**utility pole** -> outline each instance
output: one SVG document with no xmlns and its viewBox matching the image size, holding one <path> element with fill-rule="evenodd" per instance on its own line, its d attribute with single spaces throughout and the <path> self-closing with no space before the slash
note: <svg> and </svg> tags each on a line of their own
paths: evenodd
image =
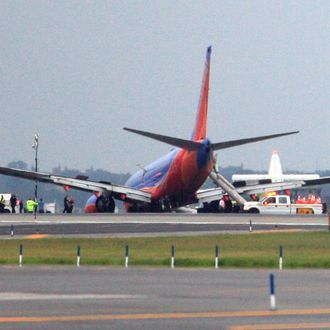
<svg viewBox="0 0 330 330">
<path fill-rule="evenodd" d="M 34 144 L 32 146 L 33 149 L 35 149 L 35 172 L 38 172 L 38 153 L 39 139 L 39 135 L 37 132 L 34 136 Z M 35 184 L 35 199 L 37 202 L 38 190 L 38 181 L 36 181 Z"/>
</svg>

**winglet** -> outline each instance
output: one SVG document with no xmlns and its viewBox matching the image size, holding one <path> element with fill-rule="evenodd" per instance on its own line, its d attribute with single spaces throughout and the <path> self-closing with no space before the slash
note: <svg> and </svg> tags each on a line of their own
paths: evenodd
<svg viewBox="0 0 330 330">
<path fill-rule="evenodd" d="M 198 109 L 195 126 L 194 130 L 192 134 L 192 140 L 197 141 L 203 139 L 205 139 L 206 135 L 207 127 L 207 123 L 208 101 L 209 86 L 210 70 L 210 65 L 212 48 L 210 45 L 207 49 L 205 65 L 202 84 Z"/>
</svg>

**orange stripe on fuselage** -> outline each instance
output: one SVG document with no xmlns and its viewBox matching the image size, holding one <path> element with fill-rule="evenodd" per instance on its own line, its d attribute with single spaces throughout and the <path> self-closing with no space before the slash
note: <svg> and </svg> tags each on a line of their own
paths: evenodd
<svg viewBox="0 0 330 330">
<path fill-rule="evenodd" d="M 90 204 L 86 205 L 84 209 L 85 213 L 95 213 L 97 212 L 96 205 L 94 204 Z"/>
<path fill-rule="evenodd" d="M 149 190 L 151 192 L 153 200 L 158 200 L 165 196 L 175 196 L 183 194 L 188 195 L 194 195 L 196 191 L 200 188 L 207 178 L 212 169 L 213 165 L 212 156 L 203 168 L 199 168 L 197 162 L 197 151 L 191 151 L 181 150 L 177 155 L 172 164 L 166 176 L 160 185 Z"/>
</svg>

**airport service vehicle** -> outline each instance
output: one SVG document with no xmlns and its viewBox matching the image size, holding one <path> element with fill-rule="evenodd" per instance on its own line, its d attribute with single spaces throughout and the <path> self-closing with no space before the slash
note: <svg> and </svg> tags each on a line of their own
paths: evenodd
<svg viewBox="0 0 330 330">
<path fill-rule="evenodd" d="M 279 195 L 275 196 L 269 196 L 264 198 L 257 202 L 245 202 L 243 209 L 244 212 L 266 214 L 323 214 L 323 205 L 319 203 L 311 204 L 295 204 L 291 203 L 290 196 L 284 195 Z"/>
<path fill-rule="evenodd" d="M 86 203 L 85 212 L 89 213 L 98 212 L 115 212 L 115 199 L 124 202 L 125 207 L 128 212 L 170 212 L 180 207 L 195 203 L 211 202 L 222 198 L 224 190 L 221 185 L 219 174 L 213 178 L 219 182 L 219 186 L 202 192 L 200 188 L 215 168 L 215 158 L 214 151 L 233 147 L 255 142 L 297 133 L 298 131 L 213 143 L 207 137 L 207 121 L 211 55 L 211 47 L 207 48 L 200 98 L 195 125 L 190 139 L 182 139 L 124 127 L 125 130 L 174 146 L 169 153 L 146 166 L 129 178 L 125 185 L 118 185 L 108 182 L 99 182 L 88 180 L 87 176 L 80 176 L 73 178 L 31 171 L 26 171 L 4 167 L 0 167 L 0 174 L 14 176 L 26 179 L 65 186 L 93 193 Z M 240 189 L 240 193 L 249 194 L 250 187 Z M 235 191 L 231 190 L 233 196 Z M 238 193 L 236 196 L 239 200 Z"/>
</svg>

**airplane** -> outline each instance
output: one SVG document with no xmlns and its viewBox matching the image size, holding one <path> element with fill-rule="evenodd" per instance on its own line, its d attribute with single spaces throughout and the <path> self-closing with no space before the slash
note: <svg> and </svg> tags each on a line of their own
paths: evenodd
<svg viewBox="0 0 330 330">
<path fill-rule="evenodd" d="M 200 189 L 203 184 L 211 173 L 215 166 L 215 160 L 214 151 L 298 133 L 297 131 L 213 143 L 207 137 L 207 121 L 211 55 L 211 45 L 207 50 L 197 115 L 194 128 L 190 139 L 183 139 L 130 128 L 123 128 L 127 131 L 168 144 L 173 147 L 168 154 L 158 159 L 132 175 L 124 185 L 116 185 L 109 182 L 99 182 L 88 180 L 87 176 L 78 176 L 74 178 L 32 171 L 21 170 L 5 167 L 0 167 L 1 174 L 68 187 L 84 191 L 92 192 L 93 194 L 87 201 L 85 208 L 85 213 L 106 212 L 115 212 L 115 199 L 123 202 L 127 212 L 169 212 L 177 208 L 191 204 L 220 199 L 224 193 L 221 185 L 206 191 Z"/>
<path fill-rule="evenodd" d="M 277 150 L 273 150 L 269 166 L 268 174 L 236 174 L 232 175 L 232 182 L 234 185 L 239 185 L 240 182 L 252 183 L 275 182 L 295 181 L 310 180 L 316 180 L 321 178 L 318 174 L 283 174 L 282 166 L 279 154 Z"/>
</svg>

